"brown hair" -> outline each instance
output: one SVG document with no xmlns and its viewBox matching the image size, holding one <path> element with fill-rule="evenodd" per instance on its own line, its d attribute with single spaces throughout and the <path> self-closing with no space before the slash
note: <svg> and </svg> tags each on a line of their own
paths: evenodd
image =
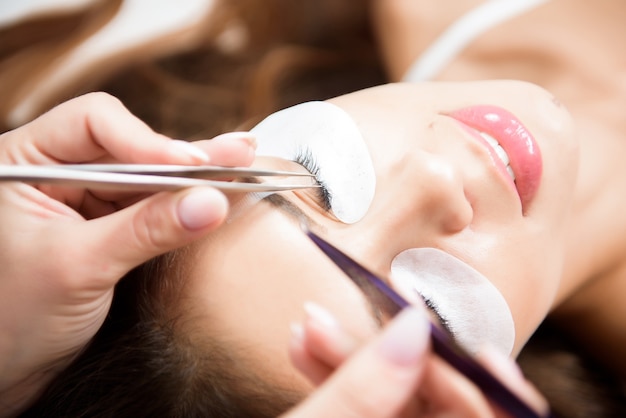
<svg viewBox="0 0 626 418">
<path fill-rule="evenodd" d="M 218 0 L 214 10 L 196 37 L 195 48 L 154 60 L 139 60 L 129 57 L 127 66 L 120 67 L 117 59 L 115 75 L 103 80 L 99 77 L 109 73 L 104 65 L 46 101 L 42 112 L 60 102 L 88 91 L 99 90 L 108 91 L 122 100 L 129 109 L 157 130 L 177 138 L 190 139 L 206 138 L 230 130 L 251 119 L 255 120 L 281 108 L 306 100 L 324 99 L 382 83 L 386 81 L 376 53 L 367 18 L 367 1 L 337 2 L 333 0 L 304 0 L 296 2 L 288 0 Z M 14 104 L 13 96 L 20 97 L 19 90 L 37 80 L 41 67 L 25 61 L 24 56 L 45 62 L 81 41 L 102 23 L 102 18 L 93 23 L 94 16 L 110 16 L 119 6 L 120 0 L 111 1 L 101 0 L 94 9 L 61 19 L 57 17 L 38 22 L 40 26 L 50 26 L 64 33 L 32 45 L 23 51 L 18 48 L 23 44 L 12 45 L 17 51 L 7 47 L 0 58 L 0 90 L 5 98 L 0 106 L 0 119 L 5 117 L 9 106 Z M 19 28 L 0 32 L 0 36 L 12 39 L 24 31 Z M 7 130 L 6 120 L 0 120 L 0 130 Z M 7 82 L 9 72 L 13 77 Z"/>
<path fill-rule="evenodd" d="M 174 137 L 195 139 L 209 137 L 238 127 L 243 123 L 252 123 L 277 110 L 307 100 L 321 100 L 383 83 L 385 79 L 368 27 L 365 2 L 355 1 L 351 9 L 332 0 L 310 1 L 269 0 L 261 2 L 253 0 L 232 0 L 225 3 L 220 22 L 223 28 L 240 29 L 246 45 L 232 49 L 225 48 L 220 40 L 224 32 L 217 34 L 217 40 L 209 40 L 195 50 L 153 62 L 134 66 L 104 85 L 103 89 L 118 97 L 134 112 L 156 129 Z M 336 15 L 336 23 L 329 25 L 328 15 Z"/>
<path fill-rule="evenodd" d="M 97 0 L 89 7 L 75 11 L 36 16 L 13 25 L 0 28 L 0 95 L 3 99 L 0 103 L 0 133 L 15 126 L 9 126 L 7 118 L 8 114 L 47 74 L 46 70 L 60 59 L 64 53 L 76 47 L 80 42 L 99 30 L 118 12 L 123 0 Z M 88 85 L 91 80 L 82 80 L 82 82 L 61 90 L 58 96 L 46 101 L 44 105 L 50 107 L 80 91 L 80 84 Z M 40 108 L 41 113 L 47 109 Z"/>
<path fill-rule="evenodd" d="M 246 349 L 225 336 L 213 336 L 199 325 L 207 322 L 187 310 L 182 291 L 185 285 L 189 263 L 185 262 L 188 249 L 182 249 L 159 257 L 134 270 L 121 281 L 115 290 L 114 301 L 104 325 L 87 348 L 48 388 L 34 406 L 24 413 L 22 417 L 118 417 L 122 416 L 199 417 L 275 417 L 301 399 L 303 395 L 273 385 L 246 365 Z"/>
</svg>

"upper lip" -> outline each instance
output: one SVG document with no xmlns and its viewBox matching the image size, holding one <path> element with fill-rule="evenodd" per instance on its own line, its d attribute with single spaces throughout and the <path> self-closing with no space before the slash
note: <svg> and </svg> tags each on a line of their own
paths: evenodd
<svg viewBox="0 0 626 418">
<path fill-rule="evenodd" d="M 535 195 L 540 183 L 542 171 L 542 159 L 538 145 L 528 129 L 512 114 L 506 110 L 499 107 L 488 105 L 481 105 L 463 108 L 446 114 L 475 131 L 473 136 L 486 146 L 494 163 L 508 182 L 512 182 L 504 164 L 496 155 L 495 151 L 479 133 L 484 133 L 494 138 L 504 150 L 509 158 L 509 163 L 515 178 L 514 184 L 520 199 L 523 212 L 527 209 Z"/>
</svg>

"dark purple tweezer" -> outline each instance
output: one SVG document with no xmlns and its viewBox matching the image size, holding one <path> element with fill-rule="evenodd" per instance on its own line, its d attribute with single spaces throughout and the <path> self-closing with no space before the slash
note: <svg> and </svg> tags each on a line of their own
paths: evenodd
<svg viewBox="0 0 626 418">
<path fill-rule="evenodd" d="M 514 417 L 523 418 L 538 418 L 542 417 L 514 394 L 502 383 L 477 362 L 448 335 L 431 322 L 431 342 L 434 352 L 474 383 L 485 395 L 502 409 Z M 338 249 L 311 231 L 305 232 L 321 250 L 349 277 L 370 297 L 379 299 L 384 298 L 383 304 L 390 305 L 394 308 L 387 311 L 393 316 L 410 304 L 382 280 Z M 548 413 L 545 417 L 549 418 L 552 414 Z M 364 282 L 369 285 L 365 290 Z M 376 293 L 372 296 L 372 290 Z"/>
</svg>

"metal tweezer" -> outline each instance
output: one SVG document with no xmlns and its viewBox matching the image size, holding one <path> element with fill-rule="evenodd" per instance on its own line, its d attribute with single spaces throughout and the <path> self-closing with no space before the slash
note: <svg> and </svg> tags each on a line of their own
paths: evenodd
<svg viewBox="0 0 626 418">
<path fill-rule="evenodd" d="M 0 165 L 0 182 L 14 181 L 32 184 L 54 184 L 103 190 L 146 192 L 154 192 L 198 186 L 211 186 L 223 191 L 242 192 L 259 192 L 282 191 L 318 187 L 311 179 L 311 173 L 274 170 L 254 169 L 238 167 L 164 165 L 154 164 L 71 164 L 69 165 Z M 275 180 L 267 181 L 260 178 L 268 176 Z M 283 178 L 294 178 L 300 181 L 287 180 Z"/>
<path fill-rule="evenodd" d="M 470 380 L 490 399 L 513 417 L 520 418 L 540 418 L 541 416 L 531 408 L 479 363 L 475 360 L 447 334 L 431 322 L 430 327 L 431 342 L 433 350 L 436 354 Z M 410 304 L 394 290 L 383 280 L 369 271 L 335 247 L 311 231 L 306 231 L 307 235 L 365 294 L 371 300 L 387 314 L 393 316 Z M 546 418 L 553 416 L 549 412 Z"/>
</svg>

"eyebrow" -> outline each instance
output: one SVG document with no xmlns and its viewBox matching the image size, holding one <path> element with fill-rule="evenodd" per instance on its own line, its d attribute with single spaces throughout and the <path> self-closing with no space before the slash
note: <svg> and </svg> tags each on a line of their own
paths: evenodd
<svg viewBox="0 0 626 418">
<path fill-rule="evenodd" d="M 321 228 L 321 226 L 315 221 L 298 206 L 280 194 L 274 193 L 263 198 L 262 200 L 266 201 L 279 210 L 298 221 L 305 224 L 307 227 L 313 224 Z M 369 312 L 378 327 L 381 328 L 384 326 L 383 315 L 384 317 L 384 309 L 376 303 L 365 288 L 369 284 L 365 283 L 357 283 L 346 275 L 346 278 L 357 286 L 367 302 Z"/>
<path fill-rule="evenodd" d="M 281 195 L 276 193 L 272 193 L 261 200 L 266 201 L 274 207 L 279 209 L 290 217 L 308 226 L 312 224 L 319 225 L 297 205 L 292 202 Z"/>
</svg>

